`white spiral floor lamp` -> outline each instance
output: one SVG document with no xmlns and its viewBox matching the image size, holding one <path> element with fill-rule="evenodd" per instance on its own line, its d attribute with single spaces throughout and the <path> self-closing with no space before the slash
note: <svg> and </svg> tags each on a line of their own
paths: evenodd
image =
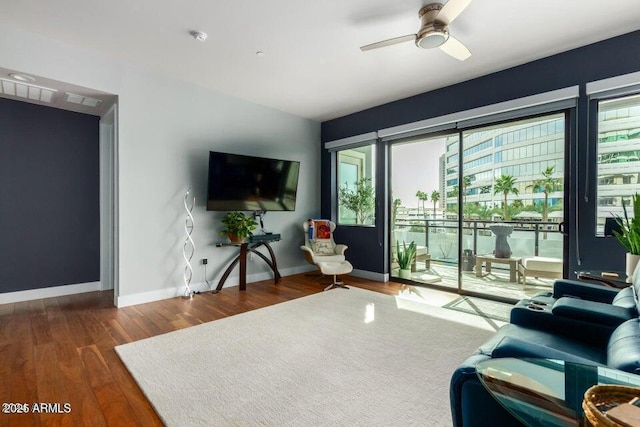
<svg viewBox="0 0 640 427">
<path fill-rule="evenodd" d="M 190 197 L 191 192 L 191 188 L 190 186 L 184 197 L 183 203 L 187 216 L 185 220 L 184 228 L 186 236 L 183 246 L 183 258 L 186 264 L 184 268 L 183 278 L 185 286 L 185 290 L 182 297 L 186 299 L 192 298 L 194 294 L 190 287 L 190 283 L 192 279 L 193 273 L 191 262 L 195 252 L 195 246 L 191 236 L 194 228 L 194 222 L 192 214 L 192 211 L 195 204 L 195 197 Z"/>
</svg>

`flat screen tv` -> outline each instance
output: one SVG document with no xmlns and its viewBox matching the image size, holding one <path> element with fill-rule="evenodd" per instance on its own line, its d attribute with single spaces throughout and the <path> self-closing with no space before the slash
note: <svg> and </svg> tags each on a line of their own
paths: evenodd
<svg viewBox="0 0 640 427">
<path fill-rule="evenodd" d="M 217 152 L 211 151 L 209 155 L 208 185 L 207 196 L 207 210 L 214 211 L 291 211 L 295 210 L 296 197 L 300 162 L 292 161 Z"/>
</svg>

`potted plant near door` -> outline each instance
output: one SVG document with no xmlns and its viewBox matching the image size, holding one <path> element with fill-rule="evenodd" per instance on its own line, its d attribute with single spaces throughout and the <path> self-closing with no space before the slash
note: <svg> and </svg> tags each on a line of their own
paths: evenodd
<svg viewBox="0 0 640 427">
<path fill-rule="evenodd" d="M 399 241 L 396 241 L 396 254 L 398 262 L 399 268 L 399 277 L 405 279 L 411 279 L 411 267 L 415 259 L 417 246 L 414 240 L 407 246 L 406 242 L 404 241 L 401 249 Z"/>
<path fill-rule="evenodd" d="M 624 218 L 617 217 L 617 221 L 620 227 L 620 231 L 614 230 L 613 234 L 627 250 L 626 259 L 626 273 L 628 277 L 631 277 L 636 266 L 640 260 L 640 199 L 637 193 L 632 196 L 633 214 L 633 218 L 628 218 L 627 208 L 623 200 L 623 204 Z"/>
<path fill-rule="evenodd" d="M 257 224 L 252 216 L 248 216 L 241 212 L 237 211 L 229 212 L 223 217 L 221 222 L 226 228 L 221 231 L 220 234 L 228 236 L 232 243 L 242 243 L 249 237 L 253 235 L 253 230 L 256 230 Z"/>
</svg>

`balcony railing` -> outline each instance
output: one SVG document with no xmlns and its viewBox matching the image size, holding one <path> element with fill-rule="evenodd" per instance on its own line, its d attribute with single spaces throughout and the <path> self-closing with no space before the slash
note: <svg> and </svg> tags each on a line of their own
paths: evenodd
<svg viewBox="0 0 640 427">
<path fill-rule="evenodd" d="M 513 255 L 521 257 L 534 256 L 540 256 L 562 258 L 563 246 L 563 236 L 558 222 L 550 222 L 518 220 L 512 221 L 474 220 L 464 219 L 462 229 L 462 239 L 463 249 L 470 249 L 475 254 L 489 254 L 495 249 L 495 237 L 489 228 L 492 224 L 503 223 L 513 225 L 513 232 L 508 239 Z M 458 250 L 458 219 L 426 219 L 412 218 L 410 219 L 396 219 L 391 243 L 395 246 L 395 240 L 410 242 L 415 241 L 420 246 L 427 246 L 432 259 L 451 262 L 457 262 Z"/>
</svg>

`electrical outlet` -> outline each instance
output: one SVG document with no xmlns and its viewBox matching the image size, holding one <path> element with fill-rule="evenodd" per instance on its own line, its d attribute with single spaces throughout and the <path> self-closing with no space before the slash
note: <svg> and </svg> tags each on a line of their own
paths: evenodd
<svg viewBox="0 0 640 427">
<path fill-rule="evenodd" d="M 203 258 L 202 260 L 202 264 L 205 265 L 209 264 L 208 263 L 208 259 L 207 258 Z"/>
</svg>

